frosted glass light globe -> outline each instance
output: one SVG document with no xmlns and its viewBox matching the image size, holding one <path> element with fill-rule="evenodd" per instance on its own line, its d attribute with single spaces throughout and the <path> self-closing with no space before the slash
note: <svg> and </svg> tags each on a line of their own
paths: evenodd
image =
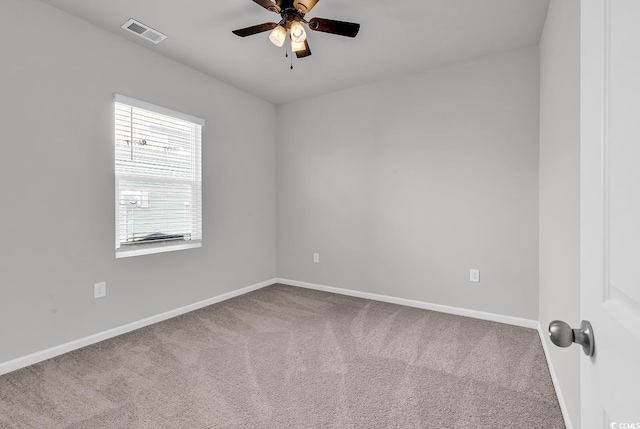
<svg viewBox="0 0 640 429">
<path fill-rule="evenodd" d="M 300 22 L 296 21 L 297 22 L 292 23 L 290 28 L 291 34 L 291 39 L 297 43 L 301 43 L 305 41 L 306 39 L 306 32 L 304 28 Z"/>
</svg>

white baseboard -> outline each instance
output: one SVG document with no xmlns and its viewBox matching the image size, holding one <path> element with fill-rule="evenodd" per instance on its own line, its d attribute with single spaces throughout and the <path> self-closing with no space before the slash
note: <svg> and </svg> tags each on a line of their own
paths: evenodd
<svg viewBox="0 0 640 429">
<path fill-rule="evenodd" d="M 279 278 L 275 278 L 179 308 L 105 331 L 8 361 L 0 363 L 0 376 L 7 373 L 116 336 L 196 310 L 216 303 L 254 291 L 273 284 L 278 283 L 367 299 L 458 315 L 491 321 L 540 330 L 539 323 L 533 320 L 431 303 L 377 294 L 333 287 Z M 566 422 L 568 419 L 563 401 L 557 387 L 557 382 L 551 364 L 549 363 L 551 374 Z M 542 341 L 547 356 L 546 343 Z M 572 429 L 568 423 L 566 429 Z"/>
<path fill-rule="evenodd" d="M 559 385 L 554 367 L 550 358 L 547 343 L 545 340 L 546 335 L 543 330 L 539 322 L 537 328 L 543 348 L 544 352 L 546 358 L 555 392 L 560 406 L 563 417 L 565 423 L 566 429 L 573 429 L 573 427 L 567 407 L 562 392 L 559 387 Z"/>
<path fill-rule="evenodd" d="M 8 373 L 16 370 L 63 354 L 134 330 L 169 319 L 204 307 L 248 293 L 276 283 L 276 279 L 272 279 L 233 291 L 160 314 L 92 335 L 60 345 L 56 346 L 18 358 L 8 361 L 0 363 L 0 375 Z"/>
<path fill-rule="evenodd" d="M 503 315 L 467 309 L 401 298 L 346 289 L 345 289 L 286 279 L 278 278 L 277 283 L 334 293 L 367 299 L 435 311 L 497 322 L 534 329 L 539 325 L 538 321 L 510 316 Z"/>
</svg>

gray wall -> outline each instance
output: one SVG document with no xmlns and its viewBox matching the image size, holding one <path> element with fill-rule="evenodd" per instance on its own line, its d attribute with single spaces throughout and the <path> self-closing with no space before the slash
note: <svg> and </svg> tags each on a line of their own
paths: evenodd
<svg viewBox="0 0 640 429">
<path fill-rule="evenodd" d="M 538 47 L 536 46 L 280 106 L 277 122 L 287 124 L 277 143 L 278 165 L 278 277 L 538 320 L 538 194 L 539 76 Z M 469 268 L 481 269 L 481 283 L 469 283 Z M 320 253 L 320 264 L 313 264 L 312 253 Z"/>
<path fill-rule="evenodd" d="M 553 319 L 561 319 L 577 327 L 580 321 L 579 211 L 580 177 L 579 163 L 580 127 L 580 0 L 552 0 L 540 44 L 540 266 L 540 322 L 544 330 Z M 546 338 L 551 361 L 574 428 L 580 428 L 580 347 L 564 349 L 557 348 Z"/>
<path fill-rule="evenodd" d="M 0 36 L 2 99 L 0 106 L 1 154 L 0 161 L 2 244 L 0 254 L 0 362 L 8 360 L 275 277 L 275 135 L 276 107 L 34 0 L 3 0 L 0 16 Z M 203 131 L 203 182 L 204 248 L 115 260 L 114 252 L 114 154 L 113 93 L 119 93 L 204 118 L 208 122 Z M 107 281 L 108 297 L 93 300 L 93 282 Z"/>
<path fill-rule="evenodd" d="M 3 54 L 0 80 L 4 85 L 0 107 L 2 204 L 0 214 L 5 244 L 0 252 L 0 358 L 2 362 L 278 276 L 286 278 L 533 319 L 538 319 L 538 49 L 532 47 L 276 107 L 34 0 L 6 0 L 0 18 L 0 50 Z M 113 93 L 120 93 L 206 119 L 203 137 L 204 248 L 115 260 L 114 253 Z M 92 285 L 107 280 L 108 297 L 94 301 Z M 468 269 L 481 268 L 481 284 L 468 283 Z M 287 133 L 276 132 L 275 124 L 287 122 Z M 26 32 L 22 23 L 28 21 L 40 31 Z M 312 263 L 312 252 L 321 253 L 321 264 Z"/>
</svg>

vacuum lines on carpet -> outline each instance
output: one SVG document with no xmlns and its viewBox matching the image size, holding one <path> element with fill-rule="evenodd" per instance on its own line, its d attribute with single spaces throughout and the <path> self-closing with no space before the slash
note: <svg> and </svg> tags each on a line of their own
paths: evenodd
<svg viewBox="0 0 640 429">
<path fill-rule="evenodd" d="M 80 349 L 0 377 L 0 428 L 260 428 L 269 429 L 358 428 L 519 428 L 565 428 L 537 331 L 531 329 L 277 284 Z"/>
</svg>

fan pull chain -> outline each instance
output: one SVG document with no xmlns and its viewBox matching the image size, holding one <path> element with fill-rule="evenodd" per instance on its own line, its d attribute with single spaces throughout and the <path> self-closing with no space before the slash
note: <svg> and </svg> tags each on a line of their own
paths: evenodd
<svg viewBox="0 0 640 429">
<path fill-rule="evenodd" d="M 288 50 L 288 45 L 285 44 L 285 58 L 287 58 L 289 57 Z M 291 65 L 290 69 L 293 70 L 293 63 L 292 65 L 293 59 L 293 52 L 292 50 L 291 61 Z"/>
</svg>

